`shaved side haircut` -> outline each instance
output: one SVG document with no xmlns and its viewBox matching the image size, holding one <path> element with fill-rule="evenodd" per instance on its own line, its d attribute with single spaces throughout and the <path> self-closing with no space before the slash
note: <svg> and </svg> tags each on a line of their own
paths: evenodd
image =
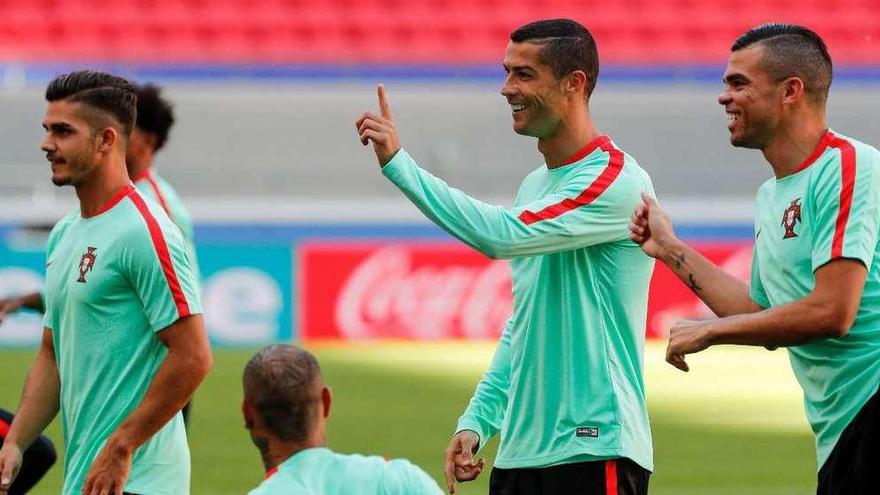
<svg viewBox="0 0 880 495">
<path fill-rule="evenodd" d="M 583 71 L 587 77 L 586 97 L 590 97 L 595 87 L 599 72 L 599 59 L 595 40 L 587 28 L 575 21 L 568 19 L 550 19 L 531 22 L 518 28 L 510 36 L 510 40 L 517 43 L 528 42 L 543 45 L 540 55 L 543 63 L 551 67 L 554 76 L 558 80 L 577 70 Z"/>
<path fill-rule="evenodd" d="M 48 102 L 65 101 L 80 103 L 92 110 L 90 114 L 93 131 L 102 126 L 113 126 L 127 140 L 135 124 L 137 109 L 137 98 L 134 85 L 124 78 L 100 71 L 84 70 L 58 76 L 50 82 L 46 90 L 45 98 Z M 106 118 L 96 118 L 98 114 Z"/>
</svg>

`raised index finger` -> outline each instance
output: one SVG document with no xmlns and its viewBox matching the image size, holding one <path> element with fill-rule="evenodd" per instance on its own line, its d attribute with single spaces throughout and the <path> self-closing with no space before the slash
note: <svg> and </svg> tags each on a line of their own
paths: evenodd
<svg viewBox="0 0 880 495">
<path fill-rule="evenodd" d="M 377 89 L 378 93 L 379 104 L 381 116 L 389 120 L 393 120 L 389 104 L 388 105 L 387 94 L 385 88 L 383 84 L 379 84 Z"/>
</svg>

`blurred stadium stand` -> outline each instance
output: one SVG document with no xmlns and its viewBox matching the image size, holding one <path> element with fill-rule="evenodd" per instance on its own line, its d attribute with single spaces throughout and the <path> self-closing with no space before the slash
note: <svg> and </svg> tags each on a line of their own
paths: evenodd
<svg viewBox="0 0 880 495">
<path fill-rule="evenodd" d="M 495 64 L 511 29 L 536 18 L 572 17 L 592 28 L 607 64 L 716 64 L 736 36 L 751 26 L 773 19 L 808 24 L 828 40 L 837 63 L 876 65 L 880 35 L 880 3 L 876 0 L 806 0 L 794 3 L 769 0 L 728 1 L 716 0 L 415 0 L 118 0 L 111 2 L 92 0 L 0 0 L 0 58 L 9 61 L 87 61 L 189 63 L 360 63 Z"/>
</svg>

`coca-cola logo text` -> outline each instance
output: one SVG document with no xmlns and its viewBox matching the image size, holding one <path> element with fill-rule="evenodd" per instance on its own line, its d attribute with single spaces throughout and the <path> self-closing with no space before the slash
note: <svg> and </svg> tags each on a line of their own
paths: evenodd
<svg viewBox="0 0 880 495">
<path fill-rule="evenodd" d="M 403 338 L 431 339 L 455 337 L 476 338 L 498 338 L 512 309 L 509 266 L 504 261 L 489 261 L 477 266 L 465 266 L 446 263 L 414 263 L 411 248 L 401 245 L 392 245 L 377 249 L 359 264 L 344 282 L 335 306 L 335 322 L 342 334 L 349 338 L 366 338 L 392 335 Z"/>
</svg>

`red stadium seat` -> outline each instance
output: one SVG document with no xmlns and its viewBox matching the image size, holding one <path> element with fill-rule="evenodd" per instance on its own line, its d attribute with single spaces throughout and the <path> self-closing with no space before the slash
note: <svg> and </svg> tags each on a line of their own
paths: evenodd
<svg viewBox="0 0 880 495">
<path fill-rule="evenodd" d="M 880 3 L 876 0 L 805 0 L 794 6 L 774 0 L 745 0 L 739 3 L 717 0 L 435 0 L 118 0 L 110 3 L 100 0 L 0 0 L 0 61 L 66 60 L 73 61 L 291 63 L 499 63 L 510 31 L 529 20 L 559 16 L 571 17 L 585 24 L 594 33 L 604 62 L 626 64 L 719 64 L 726 58 L 732 40 L 747 28 L 768 21 L 798 22 L 811 26 L 826 38 L 836 62 L 875 65 L 880 59 Z"/>
</svg>

